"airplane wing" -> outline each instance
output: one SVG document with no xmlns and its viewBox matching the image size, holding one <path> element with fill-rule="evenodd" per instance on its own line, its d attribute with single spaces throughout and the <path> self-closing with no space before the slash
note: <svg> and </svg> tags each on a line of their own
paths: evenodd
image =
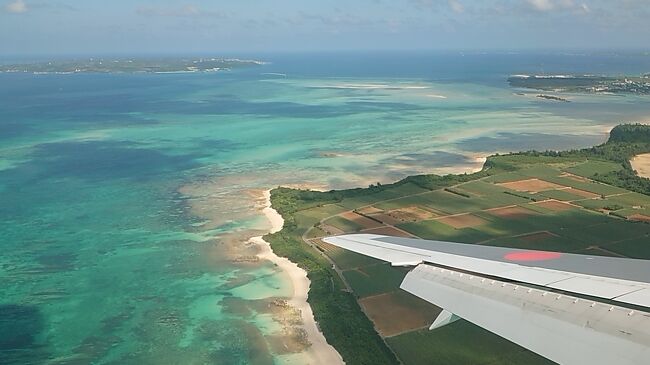
<svg viewBox="0 0 650 365">
<path fill-rule="evenodd" d="M 389 262 L 395 266 L 414 266 L 401 284 L 401 288 L 444 309 L 431 325 L 433 329 L 449 324 L 460 317 L 560 364 L 620 365 L 645 364 L 650 363 L 650 276 L 650 261 L 505 248 L 363 234 L 330 237 L 323 240 L 329 243 L 365 255 Z"/>
</svg>

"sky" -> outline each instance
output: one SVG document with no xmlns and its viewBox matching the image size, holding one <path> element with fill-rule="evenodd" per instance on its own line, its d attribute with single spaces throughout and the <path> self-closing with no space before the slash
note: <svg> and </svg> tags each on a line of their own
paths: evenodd
<svg viewBox="0 0 650 365">
<path fill-rule="evenodd" d="M 184 0 L 0 0 L 0 55 L 16 55 L 142 53 L 215 53 L 283 51 L 288 52 L 352 50 L 438 50 L 615 49 L 650 49 L 650 0 L 320 0 Z"/>
</svg>

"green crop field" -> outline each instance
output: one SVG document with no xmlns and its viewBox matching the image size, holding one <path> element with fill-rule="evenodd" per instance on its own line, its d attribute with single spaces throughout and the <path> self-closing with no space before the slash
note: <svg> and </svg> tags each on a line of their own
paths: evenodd
<svg viewBox="0 0 650 365">
<path fill-rule="evenodd" d="M 415 195 L 413 194 L 423 193 L 429 191 L 428 189 L 425 189 L 416 185 L 412 183 L 407 183 L 390 189 L 390 190 L 398 196 Z"/>
<path fill-rule="evenodd" d="M 610 200 L 616 203 L 618 203 L 627 207 L 650 207 L 650 197 L 646 195 L 632 192 L 625 194 L 609 197 Z"/>
<path fill-rule="evenodd" d="M 639 214 L 644 215 L 650 217 L 650 206 L 646 206 L 641 209 L 635 208 L 630 208 L 619 210 L 618 210 L 614 213 L 617 214 L 621 216 L 622 217 L 628 217 Z"/>
<path fill-rule="evenodd" d="M 535 198 L 535 196 L 531 194 L 521 193 L 518 192 L 517 195 L 510 194 L 503 192 L 499 193 L 491 194 L 485 197 L 481 203 L 481 208 L 486 209 L 494 208 L 512 205 L 523 204 L 530 202 L 530 198 Z"/>
<path fill-rule="evenodd" d="M 606 174 L 613 171 L 620 171 L 623 167 L 619 164 L 609 161 L 604 161 L 592 160 L 566 169 L 564 170 L 573 174 L 589 178 L 597 174 Z"/>
<path fill-rule="evenodd" d="M 349 210 L 357 209 L 357 208 L 371 204 L 375 201 L 377 201 L 377 199 L 373 196 L 362 196 L 364 197 L 359 197 L 346 199 L 339 204 Z"/>
<path fill-rule="evenodd" d="M 326 251 L 326 253 L 338 267 L 342 270 L 346 270 L 373 265 L 381 264 L 382 262 L 378 260 L 336 247 Z"/>
<path fill-rule="evenodd" d="M 379 265 L 372 265 L 353 270 L 344 271 L 343 274 L 345 278 L 354 291 L 357 296 L 362 297 L 390 292 L 398 289 L 407 271 L 396 268 L 384 263 Z"/>
<path fill-rule="evenodd" d="M 306 229 L 316 225 L 319 221 L 323 219 L 342 212 L 347 210 L 339 205 L 333 204 L 329 204 L 321 207 L 313 208 L 300 211 L 295 217 L 296 222 L 300 228 Z"/>
<path fill-rule="evenodd" d="M 604 199 L 597 199 L 583 200 L 575 202 L 575 204 L 591 210 L 599 210 L 603 209 L 610 210 L 618 210 L 626 208 L 619 205 L 609 198 Z"/>
<path fill-rule="evenodd" d="M 324 230 L 319 227 L 315 227 L 314 225 L 309 231 L 306 236 L 306 238 L 311 239 L 315 238 L 322 237 L 326 236 L 327 234 Z"/>
<path fill-rule="evenodd" d="M 533 166 L 519 170 L 518 173 L 525 176 L 529 178 L 536 178 L 548 181 L 552 181 L 548 179 L 555 179 L 562 174 L 561 170 L 547 165 L 533 165 Z"/>
<path fill-rule="evenodd" d="M 421 238 L 426 239 L 451 241 L 465 243 L 476 243 L 484 241 L 492 237 L 488 234 L 473 228 L 465 228 L 457 229 L 437 221 L 433 220 L 429 220 L 415 223 L 407 223 L 399 225 L 400 228 Z"/>
<path fill-rule="evenodd" d="M 588 209 L 597 210 L 602 210 L 615 211 L 625 216 L 636 214 L 648 214 L 648 210 L 650 209 L 650 197 L 642 194 L 629 192 L 621 195 L 610 196 L 605 199 L 596 199 L 582 200 L 575 203 Z"/>
<path fill-rule="evenodd" d="M 554 363 L 525 349 L 465 321 L 461 320 L 433 331 L 420 330 L 386 339 L 389 344 L 404 364 L 415 365 L 475 365 L 479 364 L 484 365 L 550 365 Z"/>
<path fill-rule="evenodd" d="M 458 186 L 458 189 L 472 193 L 481 196 L 488 196 L 492 194 L 496 194 L 501 193 L 507 189 L 495 184 L 484 181 L 473 181 L 471 182 L 465 183 Z"/>
<path fill-rule="evenodd" d="M 614 252 L 618 254 L 633 258 L 650 260 L 650 235 L 644 235 L 636 238 L 625 240 L 615 243 L 608 244 L 603 247 L 608 250 Z"/>
<path fill-rule="evenodd" d="M 422 194 L 415 196 L 402 198 L 395 200 L 388 201 L 384 202 L 380 202 L 374 205 L 376 207 L 380 209 L 389 210 L 401 208 L 409 206 L 417 205 L 421 205 L 425 201 L 424 196 L 427 194 Z"/>
<path fill-rule="evenodd" d="M 422 205 L 433 208 L 434 210 L 450 214 L 457 214 L 481 209 L 480 202 L 484 202 L 484 200 L 464 197 L 445 191 L 435 191 L 420 196 Z"/>
<path fill-rule="evenodd" d="M 491 239 L 495 238 L 508 237 L 547 230 L 553 224 L 553 220 L 552 216 L 546 216 L 538 215 L 533 217 L 521 218 L 509 218 L 490 216 L 488 224 L 473 228 L 489 235 Z M 481 216 L 487 216 L 484 212 Z"/>
<path fill-rule="evenodd" d="M 560 232 L 564 237 L 581 242 L 587 246 L 602 245 L 606 245 L 617 242 L 630 239 L 645 237 L 650 233 L 650 225 L 642 223 L 638 223 L 630 222 L 620 219 L 611 218 L 609 222 L 592 225 L 583 220 L 576 220 L 576 223 L 585 223 L 585 224 L 567 228 L 568 229 L 555 229 L 554 232 Z"/>
<path fill-rule="evenodd" d="M 625 193 L 628 191 L 616 187 L 595 182 L 587 182 L 576 180 L 571 178 L 558 176 L 552 177 L 546 177 L 545 180 L 550 182 L 569 187 L 589 192 L 600 195 L 609 195 Z"/>
<path fill-rule="evenodd" d="M 335 217 L 325 220 L 324 223 L 330 225 L 339 229 L 345 232 L 356 232 L 362 229 L 362 226 L 352 221 L 346 219 L 339 216 L 335 216 Z"/>
<path fill-rule="evenodd" d="M 525 179 L 529 178 L 517 172 L 508 172 L 504 173 L 492 175 L 482 180 L 482 181 L 495 184 L 511 182 Z"/>
<path fill-rule="evenodd" d="M 543 191 L 538 194 L 540 198 L 554 199 L 564 201 L 569 201 L 584 200 L 585 198 L 579 195 L 570 192 L 565 190 L 551 190 L 547 191 Z M 538 200 L 544 200 L 540 199 Z"/>
</svg>

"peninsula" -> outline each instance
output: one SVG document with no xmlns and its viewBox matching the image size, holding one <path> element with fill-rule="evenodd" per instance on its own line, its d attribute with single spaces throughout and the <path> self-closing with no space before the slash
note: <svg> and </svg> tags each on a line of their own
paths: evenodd
<svg viewBox="0 0 650 365">
<path fill-rule="evenodd" d="M 285 223 L 281 231 L 265 236 L 276 254 L 288 258 L 306 271 L 311 282 L 308 300 L 313 310 L 314 317 L 328 342 L 337 349 L 347 364 L 428 364 L 433 357 L 443 363 L 477 363 L 486 359 L 502 364 L 551 364 L 547 360 L 465 321 L 460 321 L 436 331 L 428 331 L 428 326 L 441 310 L 398 289 L 406 271 L 325 243 L 323 237 L 337 234 L 359 232 L 460 242 L 474 244 L 649 259 L 650 215 L 650 180 L 637 176 L 630 163 L 631 157 L 650 152 L 650 125 L 618 125 L 611 132 L 607 143 L 591 148 L 562 152 L 541 152 L 533 151 L 489 157 L 481 171 L 471 174 L 438 176 L 434 175 L 411 176 L 393 184 L 371 186 L 367 188 L 324 192 L 279 188 L 272 190 L 271 205 L 283 216 Z"/>
</svg>

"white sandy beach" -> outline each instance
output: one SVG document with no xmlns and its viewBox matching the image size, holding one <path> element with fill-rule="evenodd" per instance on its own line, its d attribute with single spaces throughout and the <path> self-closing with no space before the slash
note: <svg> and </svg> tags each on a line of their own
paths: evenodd
<svg viewBox="0 0 650 365">
<path fill-rule="evenodd" d="M 650 178 L 650 154 L 642 154 L 636 156 L 630 161 L 632 166 L 634 170 L 636 170 L 639 176 L 647 178 Z"/>
<path fill-rule="evenodd" d="M 310 282 L 305 271 L 289 260 L 278 256 L 272 251 L 269 243 L 264 241 L 262 237 L 255 237 L 250 240 L 259 245 L 261 251 L 259 257 L 270 261 L 277 265 L 281 270 L 288 274 L 291 279 L 293 287 L 293 294 L 289 301 L 289 304 L 300 311 L 304 328 L 307 333 L 311 345 L 308 350 L 301 354 L 305 359 L 305 364 L 325 364 L 329 365 L 344 364 L 342 357 L 332 346 L 328 344 L 324 336 L 318 328 L 311 309 L 307 301 Z M 280 214 L 272 208 L 270 199 L 271 195 L 270 190 L 264 191 L 265 204 L 263 212 L 271 224 L 272 227 L 270 233 L 275 233 L 281 230 L 284 224 L 284 220 Z"/>
</svg>

